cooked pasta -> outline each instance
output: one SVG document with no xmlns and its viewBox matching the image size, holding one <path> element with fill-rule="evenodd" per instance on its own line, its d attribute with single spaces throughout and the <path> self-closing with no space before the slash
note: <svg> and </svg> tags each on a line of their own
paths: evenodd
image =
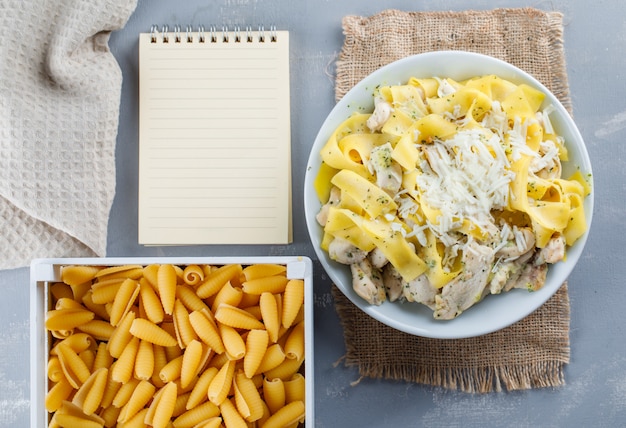
<svg viewBox="0 0 626 428">
<path fill-rule="evenodd" d="M 51 414 L 49 427 L 71 426 L 184 427 L 261 426 L 272 417 L 266 398 L 276 413 L 286 404 L 303 400 L 304 377 L 301 371 L 305 338 L 299 339 L 303 324 L 303 300 L 299 298 L 301 283 L 286 278 L 286 266 L 277 264 L 211 266 L 204 264 L 181 266 L 171 264 L 129 265 L 122 266 L 63 267 L 68 282 L 50 284 L 51 309 L 47 313 L 45 326 L 51 334 L 47 372 L 49 387 L 45 397 L 45 408 Z M 289 306 L 283 327 L 283 302 Z"/>
<path fill-rule="evenodd" d="M 374 91 L 374 112 L 353 114 L 337 127 L 320 152 L 322 164 L 314 184 L 322 207 L 316 218 L 323 229 L 322 247 L 333 261 L 350 265 L 355 292 L 370 304 L 379 305 L 387 300 L 417 302 L 432 308 L 435 319 L 454 319 L 488 294 L 496 294 L 515 288 L 539 289 L 543 285 L 549 264 L 565 259 L 567 249 L 585 232 L 586 224 L 582 202 L 591 189 L 583 176 L 561 177 L 561 162 L 567 160 L 566 142 L 553 128 L 550 117 L 555 107 L 542 105 L 546 94 L 527 85 L 519 85 L 492 75 L 457 81 L 447 78 L 410 79 L 404 84 L 379 86 Z M 473 293 L 453 292 L 467 288 L 469 280 L 480 290 Z M 529 275 L 520 274 L 525 268 Z"/>
</svg>

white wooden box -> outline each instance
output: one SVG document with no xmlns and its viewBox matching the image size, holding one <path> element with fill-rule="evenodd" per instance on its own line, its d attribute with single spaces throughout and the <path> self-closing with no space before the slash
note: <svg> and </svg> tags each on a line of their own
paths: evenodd
<svg viewBox="0 0 626 428">
<path fill-rule="evenodd" d="M 303 279 L 305 284 L 305 361 L 304 365 L 306 389 L 306 427 L 313 427 L 315 418 L 314 413 L 313 315 L 313 298 L 312 261 L 306 257 L 294 256 L 268 257 L 148 257 L 126 258 L 76 258 L 36 259 L 31 263 L 30 280 L 30 322 L 31 338 L 30 343 L 31 427 L 47 427 L 49 418 L 44 402 L 48 388 L 47 369 L 50 344 L 50 335 L 45 328 L 46 312 L 50 310 L 49 285 L 60 281 L 62 267 L 70 265 L 111 266 L 134 264 L 144 265 L 155 264 L 170 264 L 182 266 L 193 264 L 225 265 L 234 263 L 243 265 L 260 264 L 281 264 L 286 266 L 288 279 Z"/>
</svg>

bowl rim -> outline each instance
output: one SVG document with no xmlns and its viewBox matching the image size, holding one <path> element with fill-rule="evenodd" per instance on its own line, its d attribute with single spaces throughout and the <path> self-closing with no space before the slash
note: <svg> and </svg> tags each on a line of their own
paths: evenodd
<svg viewBox="0 0 626 428">
<path fill-rule="evenodd" d="M 449 77 L 461 80 L 482 75 L 494 74 L 518 84 L 526 83 L 546 93 L 545 103 L 553 104 L 555 111 L 551 118 L 560 134 L 566 136 L 566 145 L 571 153 L 573 148 L 577 155 L 576 164 L 568 162 L 570 168 L 577 167 L 592 178 L 591 162 L 583 139 L 570 113 L 550 90 L 530 74 L 507 62 L 491 56 L 472 52 L 455 50 L 427 52 L 408 56 L 383 66 L 365 77 L 347 92 L 335 105 L 323 122 L 313 143 L 305 171 L 304 190 L 304 202 L 306 226 L 315 252 L 325 272 L 344 295 L 363 312 L 386 325 L 412 335 L 442 339 L 457 339 L 481 336 L 507 327 L 531 314 L 555 294 L 572 271 L 581 255 L 591 228 L 594 200 L 593 183 L 591 192 L 584 200 L 587 228 L 586 232 L 568 250 L 567 260 L 550 266 L 544 288 L 525 295 L 533 297 L 524 308 L 518 308 L 506 319 L 467 327 L 462 324 L 465 313 L 451 321 L 432 321 L 432 310 L 422 305 L 384 302 L 381 306 L 369 305 L 353 291 L 351 281 L 345 285 L 345 269 L 350 269 L 331 260 L 320 247 L 322 229 L 314 218 L 321 206 L 312 185 L 321 162 L 319 150 L 337 126 L 351 114 L 358 111 L 371 111 L 373 104 L 372 89 L 379 85 L 406 83 L 409 77 L 434 77 L 433 73 L 416 72 L 418 67 L 437 68 L 451 73 L 438 73 L 438 77 Z M 413 324 L 398 321 L 394 316 L 398 311 L 404 312 L 407 306 L 423 306 L 414 312 L 430 314 L 430 320 L 417 319 L 421 323 Z M 503 301 L 502 305 L 512 303 L 511 295 L 524 290 L 513 290 L 494 297 Z M 470 70 L 492 69 L 496 72 L 472 73 Z M 397 309 L 382 311 L 383 305 L 395 305 Z M 344 268 L 344 274 L 340 276 L 337 272 L 338 268 Z M 460 70 L 459 63 L 466 67 L 466 71 Z M 362 105 L 370 91 L 369 101 Z M 416 67 L 410 72 L 406 71 L 411 67 Z M 485 304 L 483 300 L 478 307 Z"/>
</svg>

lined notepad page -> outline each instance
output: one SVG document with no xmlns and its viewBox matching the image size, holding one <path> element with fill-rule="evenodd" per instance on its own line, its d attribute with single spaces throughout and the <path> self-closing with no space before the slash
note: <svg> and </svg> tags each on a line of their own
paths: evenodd
<svg viewBox="0 0 626 428">
<path fill-rule="evenodd" d="M 289 34 L 285 31 L 276 31 L 274 39 L 260 32 L 236 33 L 219 33 L 212 41 L 211 36 L 197 33 L 186 34 L 179 40 L 171 34 L 166 43 L 161 35 L 141 34 L 139 49 L 140 116 L 139 133 L 139 244 L 151 245 L 222 244 L 283 244 L 291 242 L 291 191 L 289 73 Z"/>
</svg>

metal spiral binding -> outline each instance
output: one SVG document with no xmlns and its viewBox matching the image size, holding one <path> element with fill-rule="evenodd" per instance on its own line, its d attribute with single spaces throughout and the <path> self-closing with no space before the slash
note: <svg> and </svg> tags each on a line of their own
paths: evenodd
<svg viewBox="0 0 626 428">
<path fill-rule="evenodd" d="M 221 32 L 215 25 L 211 25 L 207 31 L 204 26 L 200 25 L 197 29 L 199 43 L 204 43 L 207 41 L 210 43 L 217 43 L 219 39 L 223 43 L 231 43 L 231 33 L 226 25 L 221 26 Z M 245 42 L 250 43 L 255 42 L 254 33 L 252 26 L 247 25 L 243 31 L 240 26 L 234 26 L 233 31 L 233 38 L 232 42 L 237 43 Z M 160 41 L 163 43 L 169 43 L 170 39 L 170 33 L 168 25 L 161 26 L 159 31 L 159 25 L 153 24 L 150 29 L 150 43 L 156 43 Z M 260 43 L 271 42 L 277 42 L 278 37 L 276 25 L 271 25 L 267 31 L 263 25 L 259 25 L 256 40 Z M 176 24 L 173 28 L 173 39 L 174 43 L 181 43 L 183 40 L 181 26 Z M 186 25 L 184 39 L 188 43 L 194 43 L 194 31 L 192 25 Z"/>
</svg>

